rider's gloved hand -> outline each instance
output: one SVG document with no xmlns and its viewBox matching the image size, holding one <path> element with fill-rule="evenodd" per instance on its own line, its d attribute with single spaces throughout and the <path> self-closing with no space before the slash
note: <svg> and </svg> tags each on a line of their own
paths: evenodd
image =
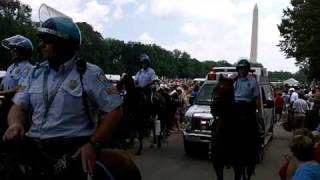
<svg viewBox="0 0 320 180">
<path fill-rule="evenodd" d="M 7 129 L 2 138 L 3 141 L 8 141 L 18 138 L 22 138 L 24 135 L 25 131 L 23 125 L 19 123 L 15 123 L 10 125 L 9 125 L 8 129 Z"/>
<path fill-rule="evenodd" d="M 83 170 L 86 173 L 93 174 L 95 168 L 97 153 L 93 146 L 89 143 L 87 143 L 80 147 L 80 149 L 71 157 L 75 158 L 80 156 L 81 158 Z"/>
</svg>

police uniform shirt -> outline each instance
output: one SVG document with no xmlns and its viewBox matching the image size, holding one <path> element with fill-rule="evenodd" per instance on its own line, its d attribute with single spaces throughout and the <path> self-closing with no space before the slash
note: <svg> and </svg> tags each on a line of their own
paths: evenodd
<svg viewBox="0 0 320 180">
<path fill-rule="evenodd" d="M 31 71 L 33 67 L 29 62 L 30 61 L 22 61 L 20 62 L 11 64 L 8 68 L 1 84 L 3 90 L 9 90 L 16 87 L 18 85 L 19 85 L 27 78 Z"/>
<path fill-rule="evenodd" d="M 152 68 L 148 67 L 147 69 L 142 69 L 138 72 L 137 73 L 135 76 L 136 86 L 140 87 L 144 87 L 148 85 L 153 81 L 157 79 L 155 72 Z"/>
<path fill-rule="evenodd" d="M 104 73 L 98 66 L 88 63 L 87 64 L 87 69 L 83 77 L 83 86 L 88 96 L 89 108 L 90 114 L 94 121 L 94 125 L 90 122 L 83 103 L 83 90 L 80 81 L 80 75 L 76 68 L 75 61 L 72 59 L 65 63 L 57 72 L 50 68 L 47 62 L 41 64 L 33 70 L 27 81 L 25 88 L 14 96 L 13 102 L 25 109 L 33 109 L 31 128 L 26 135 L 30 137 L 44 139 L 62 137 L 74 137 L 89 136 L 93 135 L 97 126 L 97 111 L 100 110 L 106 112 L 110 112 L 122 104 L 122 100 L 116 89 L 112 84 L 108 83 Z M 55 91 L 56 94 L 50 107 L 46 109 L 46 105 L 50 104 L 49 99 L 54 96 Z M 45 80 L 46 74 L 47 72 L 47 83 Z M 62 78 L 66 79 L 61 83 Z M 48 92 L 47 98 L 46 96 L 46 92 Z"/>
<path fill-rule="evenodd" d="M 240 101 L 253 102 L 259 95 L 259 91 L 256 79 L 250 76 L 246 76 L 248 77 L 240 77 L 235 81 L 234 86 L 235 101 Z"/>
</svg>

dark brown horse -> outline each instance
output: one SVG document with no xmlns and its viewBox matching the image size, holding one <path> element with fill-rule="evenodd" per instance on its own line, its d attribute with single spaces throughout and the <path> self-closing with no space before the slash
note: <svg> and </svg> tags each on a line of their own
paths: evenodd
<svg viewBox="0 0 320 180">
<path fill-rule="evenodd" d="M 218 180 L 223 180 L 223 170 L 225 165 L 231 166 L 234 168 L 235 176 L 235 180 L 249 180 L 254 172 L 258 160 L 259 154 L 261 151 L 261 137 L 260 139 L 258 124 L 255 117 L 248 115 L 249 114 L 255 114 L 250 111 L 255 108 L 244 107 L 235 102 L 234 97 L 234 85 L 235 80 L 221 77 L 216 87 L 213 92 L 213 100 L 211 110 L 215 120 L 212 131 L 212 161 Z"/>
</svg>

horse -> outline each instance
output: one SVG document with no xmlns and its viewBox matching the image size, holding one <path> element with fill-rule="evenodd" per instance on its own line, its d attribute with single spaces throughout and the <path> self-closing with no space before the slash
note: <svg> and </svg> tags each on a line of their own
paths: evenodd
<svg viewBox="0 0 320 180">
<path fill-rule="evenodd" d="M 139 142 L 138 148 L 135 154 L 140 156 L 143 148 L 143 141 L 144 137 L 148 136 L 151 130 L 153 134 L 153 144 L 157 144 L 158 149 L 161 147 L 161 139 L 164 129 L 166 126 L 165 122 L 168 104 L 164 96 L 163 91 L 159 88 L 152 88 L 151 102 L 148 101 L 148 98 L 144 92 L 144 91 L 134 86 L 134 81 L 131 76 L 125 75 L 120 83 L 124 88 L 126 92 L 124 96 L 124 102 L 123 106 L 124 112 L 124 116 L 119 129 L 121 129 L 119 134 L 127 134 L 131 140 L 132 144 L 135 138 L 137 138 Z M 160 130 L 159 127 L 159 121 L 160 123 Z"/>
<path fill-rule="evenodd" d="M 212 156 L 211 157 L 212 163 L 216 173 L 218 180 L 223 180 L 223 172 L 224 166 L 232 166 L 234 170 L 235 180 L 249 180 L 253 174 L 261 151 L 262 144 L 261 137 L 259 133 L 258 123 L 254 117 L 249 117 L 239 109 L 239 104 L 238 106 L 234 99 L 234 85 L 235 79 L 231 79 L 220 77 L 218 83 L 213 91 L 212 98 L 211 112 L 215 120 L 212 127 L 211 152 Z"/>
</svg>

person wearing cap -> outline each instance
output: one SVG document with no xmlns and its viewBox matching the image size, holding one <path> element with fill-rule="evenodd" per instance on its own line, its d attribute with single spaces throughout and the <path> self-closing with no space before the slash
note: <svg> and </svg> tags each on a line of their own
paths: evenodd
<svg viewBox="0 0 320 180">
<path fill-rule="evenodd" d="M 22 83 L 30 73 L 33 66 L 30 63 L 31 58 L 33 50 L 33 46 L 31 41 L 27 38 L 23 36 L 19 35 L 15 35 L 2 40 L 2 46 L 10 51 L 12 64 L 8 68 L 4 77 L 1 83 L 0 96 L 4 96 L 4 97 L 0 111 L 1 122 L 0 125 L 0 134 L 3 134 L 3 132 L 7 127 L 7 123 L 5 120 L 12 104 L 11 99 L 18 89 Z"/>
<path fill-rule="evenodd" d="M 307 102 L 303 99 L 304 95 L 302 93 L 298 93 L 298 99 L 294 101 L 292 106 L 293 116 L 293 129 L 302 128 L 306 127 L 306 114 L 309 109 L 309 106 Z"/>
<path fill-rule="evenodd" d="M 65 162 L 67 158 L 78 160 L 79 166 L 83 168 L 81 172 L 80 168 L 75 175 L 80 176 L 93 176 L 97 159 L 103 163 L 108 160 L 102 147 L 108 144 L 112 132 L 120 121 L 122 114 L 121 103 L 122 105 L 122 99 L 114 86 L 108 82 L 102 69 L 95 65 L 80 59 L 77 55 L 81 45 L 81 34 L 78 27 L 71 18 L 64 16 L 59 12 L 57 17 L 53 15 L 40 24 L 42 25 L 37 29 L 40 40 L 40 47 L 44 61 L 36 66 L 28 77 L 24 86 L 13 98 L 14 104 L 11 109 L 8 116 L 9 127 L 2 138 L 3 142 L 24 137 L 25 146 L 22 153 L 27 166 L 31 168 L 32 172 L 36 177 L 44 175 L 57 177 L 64 174 L 65 167 L 62 163 L 62 168 L 55 168 L 59 162 Z M 32 109 L 32 117 L 29 129 L 23 129 L 26 122 L 26 112 Z M 52 14 L 57 11 L 43 4 L 40 9 L 49 10 L 48 14 Z M 132 161 L 128 160 L 127 164 L 122 166 L 125 168 L 128 164 L 133 165 Z M 57 161 L 48 161 L 48 157 Z M 121 160 L 117 164 L 122 164 Z M 126 176 L 125 172 L 122 176 Z"/>
<path fill-rule="evenodd" d="M 295 89 L 295 87 L 294 89 L 293 87 L 289 89 L 290 95 L 290 103 L 293 104 L 293 102 L 299 99 L 299 96 Z"/>
<path fill-rule="evenodd" d="M 135 78 L 135 86 L 138 88 L 139 92 L 144 94 L 146 98 L 147 103 L 145 106 L 146 110 L 145 108 L 146 113 L 151 111 L 147 110 L 150 106 L 152 102 L 151 103 L 152 96 L 151 98 L 152 92 L 152 87 L 155 81 L 159 80 L 158 79 L 155 72 L 153 68 L 151 68 L 151 60 L 149 56 L 147 54 L 143 53 L 144 54 L 141 54 L 139 58 L 141 67 L 141 69 L 136 73 Z"/>
<path fill-rule="evenodd" d="M 157 78 L 156 74 L 153 68 L 151 68 L 151 60 L 147 54 L 144 53 L 140 55 L 140 59 L 141 69 L 136 73 L 135 78 L 135 83 L 136 87 L 141 88 L 149 88 Z"/>
<path fill-rule="evenodd" d="M 252 157 L 251 161 L 257 162 L 258 156 L 259 151 L 260 153 L 262 140 L 260 135 L 259 126 L 257 120 L 257 115 L 260 110 L 259 91 L 257 80 L 253 77 L 248 75 L 251 69 L 251 65 L 247 59 L 242 59 L 237 62 L 236 68 L 238 75 L 234 81 L 234 95 L 235 107 L 236 113 L 239 118 L 235 125 L 240 129 L 243 129 L 243 137 L 251 138 L 250 144 L 247 145 L 252 147 L 248 153 L 248 154 L 257 155 L 257 157 L 249 156 Z M 243 144 L 245 146 L 246 143 L 244 141 Z"/>
</svg>

